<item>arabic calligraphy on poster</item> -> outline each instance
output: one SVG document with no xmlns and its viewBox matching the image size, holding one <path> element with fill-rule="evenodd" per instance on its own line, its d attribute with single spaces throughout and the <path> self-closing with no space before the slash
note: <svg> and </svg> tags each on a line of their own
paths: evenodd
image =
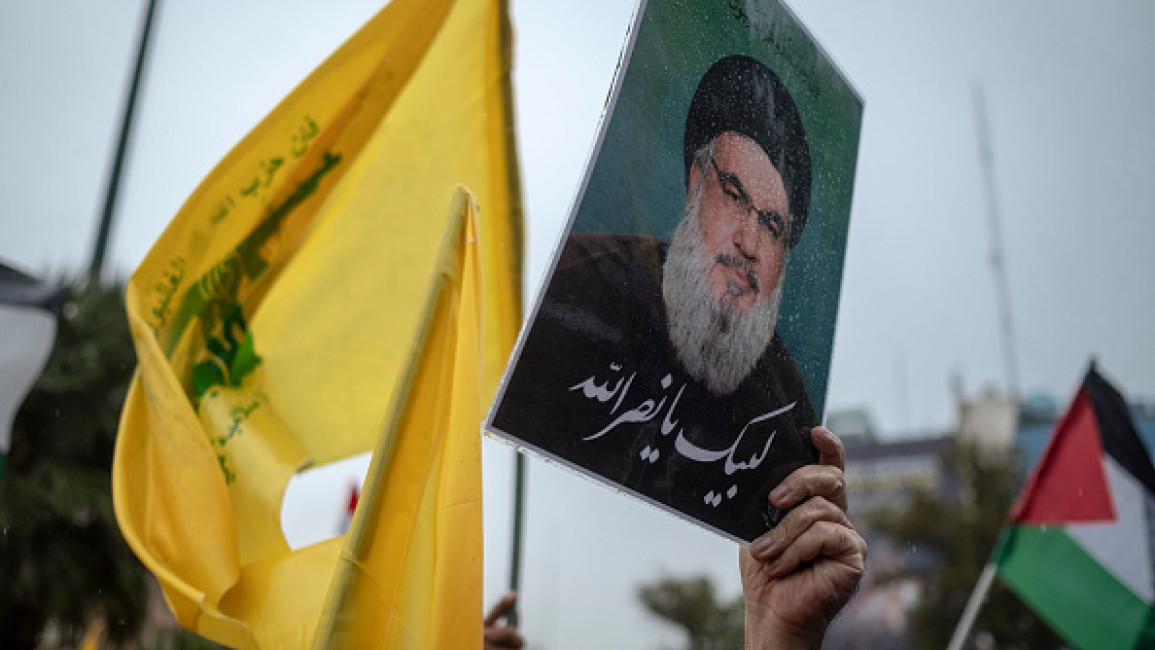
<svg viewBox="0 0 1155 650">
<path fill-rule="evenodd" d="M 752 426 L 765 422 L 791 411 L 795 406 L 795 402 L 751 418 L 738 432 L 731 444 L 721 449 L 707 449 L 694 444 L 686 437 L 684 429 L 679 427 L 675 411 L 686 387 L 685 382 L 679 385 L 671 401 L 670 390 L 674 382 L 672 374 L 666 374 L 659 383 L 664 392 L 657 401 L 652 397 L 630 395 L 630 402 L 625 402 L 637 373 L 624 374 L 622 363 L 612 363 L 609 367 L 610 377 L 600 381 L 597 375 L 592 375 L 567 389 L 572 392 L 580 392 L 584 398 L 605 405 L 612 401 L 605 416 L 616 416 L 600 430 L 581 439 L 586 442 L 597 440 L 624 424 L 649 422 L 664 412 L 659 430 L 662 436 L 668 436 L 678 429 L 673 448 L 685 458 L 698 463 L 714 463 L 724 460 L 723 471 L 726 476 L 731 476 L 740 471 L 757 469 L 769 454 L 777 434 L 776 430 L 770 431 L 760 452 L 755 452 L 747 459 L 736 459 L 735 454 Z M 658 447 L 647 445 L 640 451 L 640 460 L 653 464 L 659 460 L 660 454 Z M 706 495 L 706 503 L 717 507 L 721 500 L 720 493 L 712 490 Z M 737 494 L 737 484 L 731 484 L 726 490 L 727 497 L 732 498 Z M 632 403 L 640 398 L 636 405 L 618 413 L 624 403 Z"/>
</svg>

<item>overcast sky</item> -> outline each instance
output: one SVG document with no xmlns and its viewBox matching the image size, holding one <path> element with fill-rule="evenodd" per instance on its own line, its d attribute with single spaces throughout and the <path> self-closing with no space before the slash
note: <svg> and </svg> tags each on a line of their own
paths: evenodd
<svg viewBox="0 0 1155 650">
<path fill-rule="evenodd" d="M 866 105 L 828 404 L 830 408 L 867 407 L 886 437 L 946 430 L 956 418 L 949 378 L 957 374 L 967 395 L 1005 386 L 971 88 L 978 83 L 986 96 L 1022 387 L 1067 402 L 1092 355 L 1131 397 L 1155 397 L 1155 254 L 1155 184 L 1148 179 L 1155 167 L 1155 5 L 1144 1 L 982 0 L 970 3 L 806 0 L 791 4 L 862 94 Z M 38 274 L 87 265 L 144 3 L 131 0 L 0 2 L 0 259 Z M 111 248 L 111 266 L 125 277 L 208 170 L 290 89 L 380 6 L 373 1 L 171 0 L 162 4 Z M 554 468 L 532 462 L 526 559 L 526 629 L 539 648 L 650 647 L 674 638 L 640 613 L 632 589 L 661 572 L 707 571 L 736 592 L 733 545 Z M 578 183 L 633 7 L 631 0 L 514 0 L 517 111 L 528 224 L 527 289 L 535 291 Z M 507 569 L 509 450 L 486 442 L 487 596 L 498 594 Z M 358 470 L 349 467 L 291 495 L 305 514 L 338 502 Z"/>
</svg>

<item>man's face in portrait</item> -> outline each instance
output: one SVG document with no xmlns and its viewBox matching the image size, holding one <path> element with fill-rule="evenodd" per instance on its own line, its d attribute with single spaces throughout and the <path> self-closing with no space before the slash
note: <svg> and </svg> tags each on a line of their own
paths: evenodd
<svg viewBox="0 0 1155 650">
<path fill-rule="evenodd" d="M 691 168 L 690 187 L 702 183 L 699 213 L 699 227 L 702 243 L 703 264 L 710 264 L 709 283 L 712 294 L 718 303 L 731 308 L 737 313 L 749 313 L 759 301 L 764 302 L 778 285 L 785 265 L 788 198 L 781 177 L 762 148 L 747 137 L 726 131 L 716 139 L 705 169 L 701 169 L 697 163 Z"/>
<path fill-rule="evenodd" d="M 685 368 L 716 394 L 728 394 L 737 388 L 769 345 L 773 335 L 787 253 L 789 204 L 782 178 L 762 148 L 750 138 L 730 131 L 718 135 L 696 158 L 690 170 L 688 192 L 683 217 L 673 237 L 664 272 L 663 287 L 672 342 Z"/>
</svg>

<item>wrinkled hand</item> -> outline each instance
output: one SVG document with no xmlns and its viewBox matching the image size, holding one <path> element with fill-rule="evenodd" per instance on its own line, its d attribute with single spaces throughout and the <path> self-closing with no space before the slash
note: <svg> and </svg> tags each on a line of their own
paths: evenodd
<svg viewBox="0 0 1155 650">
<path fill-rule="evenodd" d="M 867 547 L 846 516 L 847 501 L 843 473 L 845 458 L 842 443 L 826 429 L 816 426 L 810 433 L 820 456 L 819 465 L 806 465 L 792 473 L 770 493 L 770 503 L 779 509 L 795 506 L 777 526 L 740 551 L 740 566 L 746 609 L 746 646 L 747 650 L 769 648 L 819 648 L 830 622 L 852 596 L 863 574 Z"/>
<path fill-rule="evenodd" d="M 506 624 L 499 624 L 500 620 L 512 611 L 517 601 L 517 593 L 510 592 L 503 596 L 484 619 L 484 650 L 517 649 L 524 647 L 524 640 L 517 628 Z"/>
</svg>

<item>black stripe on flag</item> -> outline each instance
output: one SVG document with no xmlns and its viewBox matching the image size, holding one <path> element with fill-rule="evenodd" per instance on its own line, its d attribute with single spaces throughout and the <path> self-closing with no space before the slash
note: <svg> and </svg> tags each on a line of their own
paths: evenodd
<svg viewBox="0 0 1155 650">
<path fill-rule="evenodd" d="M 1116 463 L 1144 485 L 1149 495 L 1155 495 L 1155 467 L 1145 446 L 1138 434 L 1129 409 L 1122 395 L 1099 374 L 1093 362 L 1084 381 L 1083 387 L 1093 407 L 1104 450 Z"/>
<path fill-rule="evenodd" d="M 0 263 L 0 304 L 5 304 L 37 308 L 55 314 L 64 298 L 65 292 L 63 288 L 46 284 L 20 271 Z"/>
</svg>

